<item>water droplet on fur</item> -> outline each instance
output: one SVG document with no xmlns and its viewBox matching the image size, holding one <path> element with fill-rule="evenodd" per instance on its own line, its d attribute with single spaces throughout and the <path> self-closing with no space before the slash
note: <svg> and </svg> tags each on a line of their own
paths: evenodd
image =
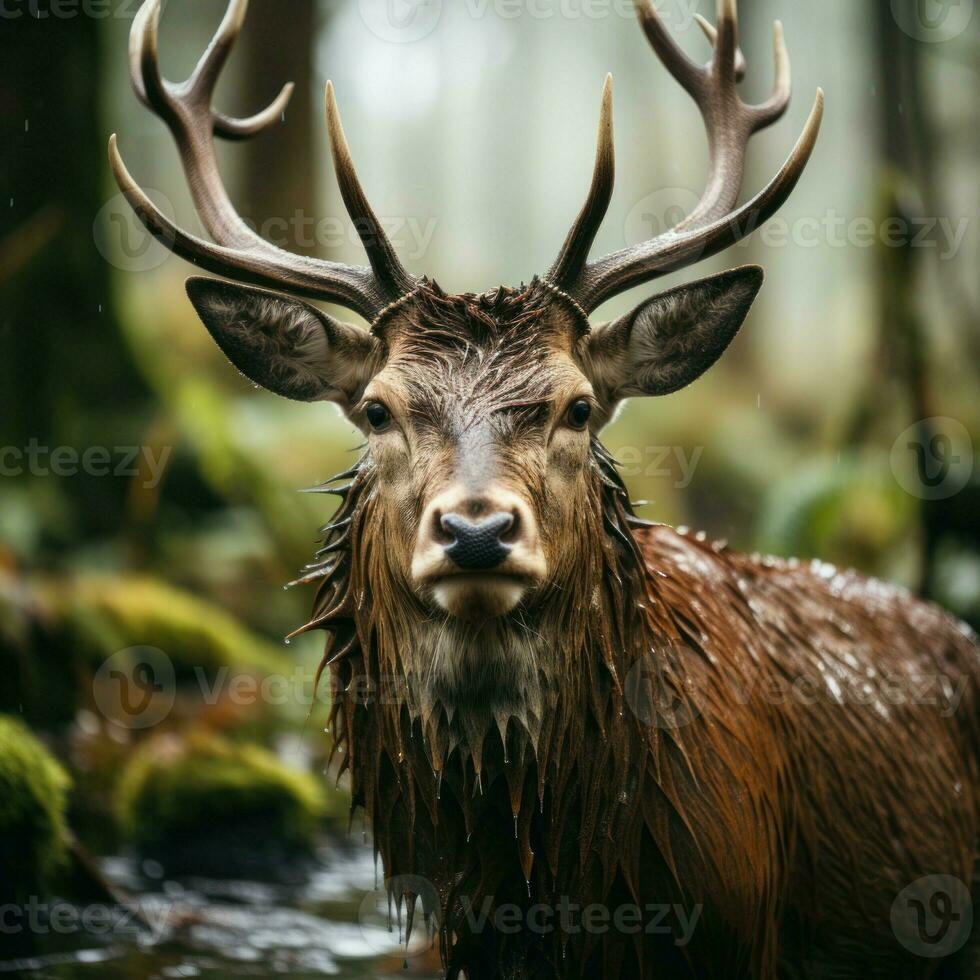
<svg viewBox="0 0 980 980">
<path fill-rule="evenodd" d="M 531 883 L 529 879 L 526 879 L 527 893 L 529 898 L 530 898 L 532 893 L 531 890 Z"/>
<path fill-rule="evenodd" d="M 285 645 L 290 645 L 291 641 L 290 638 L 286 637 L 284 641 Z"/>
<path fill-rule="evenodd" d="M 515 839 L 518 839 L 518 815 L 514 813 L 514 835 Z"/>
</svg>

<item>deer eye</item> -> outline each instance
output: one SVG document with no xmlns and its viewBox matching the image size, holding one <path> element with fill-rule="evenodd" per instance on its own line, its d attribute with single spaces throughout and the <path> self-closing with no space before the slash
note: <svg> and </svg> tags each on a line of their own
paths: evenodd
<svg viewBox="0 0 980 980">
<path fill-rule="evenodd" d="M 386 428 L 391 419 L 391 415 L 387 407 L 379 402 L 370 402 L 365 409 L 365 415 L 372 429 L 376 431 L 380 431 Z"/>
<path fill-rule="evenodd" d="M 593 409 L 590 401 L 581 399 L 574 402 L 570 407 L 567 414 L 567 420 L 570 427 L 579 430 L 583 430 L 587 425 L 591 418 Z"/>
</svg>

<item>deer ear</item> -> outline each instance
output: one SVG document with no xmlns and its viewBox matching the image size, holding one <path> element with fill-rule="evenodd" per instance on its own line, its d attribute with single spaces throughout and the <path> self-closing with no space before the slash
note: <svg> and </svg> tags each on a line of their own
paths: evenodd
<svg viewBox="0 0 980 980">
<path fill-rule="evenodd" d="M 186 285 L 188 295 L 202 321 L 222 351 L 240 372 L 255 383 L 281 396 L 300 401 L 332 400 L 347 408 L 358 398 L 373 372 L 377 341 L 365 331 L 336 319 L 303 302 L 271 292 L 218 280 L 191 277 Z"/>
<path fill-rule="evenodd" d="M 687 386 L 713 366 L 737 334 L 763 282 L 763 270 L 756 266 L 746 266 L 673 289 L 645 302 L 624 317 L 595 328 L 589 338 L 586 367 L 597 392 L 611 407 L 624 398 L 645 395 L 666 395 Z"/>
</svg>

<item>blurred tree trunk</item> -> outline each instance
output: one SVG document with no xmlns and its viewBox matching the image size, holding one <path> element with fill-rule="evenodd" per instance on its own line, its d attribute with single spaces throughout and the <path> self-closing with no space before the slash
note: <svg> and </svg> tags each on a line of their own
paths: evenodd
<svg viewBox="0 0 980 980">
<path fill-rule="evenodd" d="M 895 418 L 895 401 L 901 414 L 900 429 L 912 422 L 920 450 L 916 455 L 921 487 L 930 486 L 925 468 L 932 462 L 937 433 L 934 419 L 940 414 L 929 359 L 930 326 L 942 313 L 921 300 L 926 284 L 923 265 L 931 258 L 930 250 L 907 243 L 901 247 L 878 246 L 879 313 L 875 373 L 855 417 L 852 436 L 855 443 L 864 439 L 881 416 Z M 879 220 L 898 219 L 907 229 L 915 218 L 940 215 L 936 200 L 936 165 L 942 153 L 942 140 L 932 119 L 923 68 L 924 45 L 903 32 L 887 3 L 874 6 L 876 46 L 878 62 L 881 160 Z M 976 488 L 968 486 L 951 500 L 936 500 L 924 492 L 920 501 L 921 530 L 920 593 L 937 599 L 937 564 L 941 542 L 948 537 L 977 543 Z M 892 407 L 881 405 L 880 392 L 891 392 Z"/>
<path fill-rule="evenodd" d="M 262 231 L 282 246 L 308 255 L 315 252 L 316 201 L 315 140 L 327 140 L 323 112 L 314 106 L 314 50 L 317 33 L 316 4 L 307 0 L 285 4 L 280 0 L 263 0 L 251 6 L 244 39 L 247 64 L 243 74 L 243 114 L 250 114 L 269 104 L 288 80 L 296 85 L 283 123 L 243 145 L 243 213 L 252 217 Z"/>
<path fill-rule="evenodd" d="M 96 248 L 92 225 L 106 198 L 106 134 L 99 125 L 100 20 L 86 15 L 30 17 L 24 4 L 22 15 L 4 19 L 0 33 L 0 321 L 0 445 L 19 448 L 67 446 L 80 454 L 89 446 L 138 445 L 145 391 L 121 337 L 113 311 L 108 265 Z M 125 480 L 80 476 L 47 479 L 34 487 L 45 498 L 56 482 L 71 535 L 81 538 L 116 527 L 127 490 Z"/>
</svg>

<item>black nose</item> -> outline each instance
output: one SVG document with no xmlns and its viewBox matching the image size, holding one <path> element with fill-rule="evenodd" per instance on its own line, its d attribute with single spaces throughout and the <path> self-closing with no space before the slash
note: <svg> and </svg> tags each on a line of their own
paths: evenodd
<svg viewBox="0 0 980 980">
<path fill-rule="evenodd" d="M 494 568 L 502 563 L 510 552 L 512 546 L 500 539 L 514 526 L 515 518 L 511 514 L 497 513 L 478 523 L 474 523 L 457 514 L 448 514 L 441 517 L 440 524 L 444 531 L 455 539 L 445 547 L 446 554 L 458 567 L 469 570 L 482 570 Z"/>
</svg>

